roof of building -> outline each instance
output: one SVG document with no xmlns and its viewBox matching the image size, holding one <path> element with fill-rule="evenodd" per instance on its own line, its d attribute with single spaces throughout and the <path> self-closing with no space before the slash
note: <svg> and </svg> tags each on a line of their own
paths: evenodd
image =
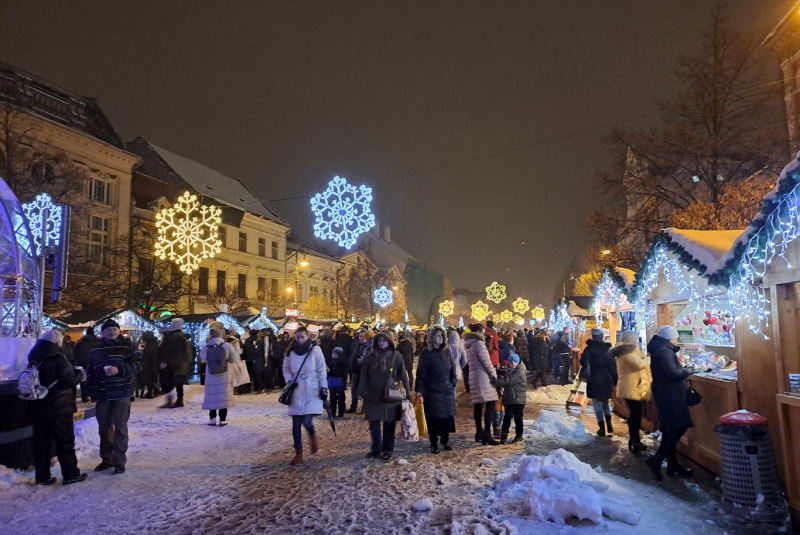
<svg viewBox="0 0 800 535">
<path fill-rule="evenodd" d="M 270 209 L 246 186 L 240 181 L 226 176 L 204 165 L 174 153 L 166 149 L 150 143 L 151 146 L 171 169 L 194 188 L 199 194 L 209 197 L 228 205 L 250 212 L 289 227 L 286 221 Z"/>
<path fill-rule="evenodd" d="M 94 98 L 77 95 L 65 89 L 3 62 L 0 66 L 0 102 L 47 121 L 69 128 L 120 149 L 125 149 L 125 144 L 97 103 Z"/>
<path fill-rule="evenodd" d="M 743 234 L 744 230 L 684 230 L 668 228 L 663 231 L 669 236 L 671 242 L 678 247 L 704 267 L 704 275 L 717 271 L 720 263 L 724 264 L 738 238 Z"/>
</svg>

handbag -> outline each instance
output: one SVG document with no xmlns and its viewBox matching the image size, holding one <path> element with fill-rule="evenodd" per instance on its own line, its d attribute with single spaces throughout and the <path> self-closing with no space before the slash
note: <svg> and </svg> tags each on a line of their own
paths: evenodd
<svg viewBox="0 0 800 535">
<path fill-rule="evenodd" d="M 278 400 L 280 404 L 287 405 L 291 405 L 292 401 L 293 394 L 298 385 L 297 379 L 307 359 L 311 352 L 311 348 L 306 355 L 297 373 L 291 383 L 285 386 Z"/>
<path fill-rule="evenodd" d="M 392 375 L 395 364 L 397 360 L 397 353 L 395 353 L 392 366 L 389 370 L 389 374 L 385 388 L 385 401 L 390 402 L 396 402 L 405 400 L 407 396 L 406 390 L 401 380 L 393 380 Z"/>
<path fill-rule="evenodd" d="M 686 397 L 687 405 L 690 407 L 698 405 L 702 400 L 702 396 L 695 390 L 690 386 L 687 390 Z"/>
<path fill-rule="evenodd" d="M 585 366 L 581 367 L 578 376 L 581 381 L 588 382 L 591 376 L 591 361 L 587 357 L 587 362 Z"/>
</svg>

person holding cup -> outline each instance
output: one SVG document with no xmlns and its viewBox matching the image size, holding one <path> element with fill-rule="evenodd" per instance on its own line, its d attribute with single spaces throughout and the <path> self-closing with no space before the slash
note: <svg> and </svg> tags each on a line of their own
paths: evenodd
<svg viewBox="0 0 800 535">
<path fill-rule="evenodd" d="M 130 414 L 131 399 L 134 395 L 135 376 L 142 368 L 139 352 L 131 341 L 121 336 L 119 324 L 110 318 L 102 324 L 102 338 L 96 347 L 90 352 L 87 379 L 91 400 L 96 403 L 96 418 L 99 426 L 101 463 L 94 470 L 98 472 L 114 467 L 117 475 L 125 472 L 128 432 L 127 425 Z"/>
</svg>

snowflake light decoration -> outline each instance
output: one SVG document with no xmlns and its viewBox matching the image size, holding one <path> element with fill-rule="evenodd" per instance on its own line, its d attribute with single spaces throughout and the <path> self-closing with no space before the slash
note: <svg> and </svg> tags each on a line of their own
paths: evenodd
<svg viewBox="0 0 800 535">
<path fill-rule="evenodd" d="M 472 317 L 479 322 L 484 321 L 487 317 L 489 313 L 489 306 L 481 301 L 479 301 L 471 306 Z"/>
<path fill-rule="evenodd" d="M 502 323 L 502 318 L 500 313 L 495 313 L 492 317 L 492 322 L 493 320 L 495 324 L 499 324 Z"/>
<path fill-rule="evenodd" d="M 378 305 L 383 308 L 393 303 L 393 294 L 392 290 L 385 286 L 381 286 L 374 291 L 374 303 Z"/>
<path fill-rule="evenodd" d="M 520 315 L 525 314 L 529 309 L 530 311 L 529 301 L 519 297 L 513 303 L 513 308 L 516 313 Z"/>
<path fill-rule="evenodd" d="M 36 252 L 37 255 L 41 255 L 42 242 L 42 235 L 46 233 L 46 246 L 58 245 L 59 237 L 62 221 L 62 208 L 53 203 L 52 199 L 47 193 L 41 193 L 31 202 L 22 204 L 22 208 L 28 220 L 31 233 L 34 239 Z M 45 210 L 49 211 L 46 224 L 46 228 L 44 228 L 43 217 Z"/>
<path fill-rule="evenodd" d="M 502 301 L 507 298 L 506 290 L 506 286 L 493 281 L 490 286 L 486 287 L 486 295 L 487 299 L 496 303 L 500 303 Z"/>
<path fill-rule="evenodd" d="M 540 305 L 532 309 L 531 314 L 533 319 L 537 322 L 539 322 L 544 321 L 545 317 L 545 313 L 543 307 Z"/>
<path fill-rule="evenodd" d="M 517 314 L 513 316 L 513 321 L 518 325 L 524 325 L 525 321 L 520 315 Z"/>
<path fill-rule="evenodd" d="M 442 316 L 447 317 L 454 313 L 454 301 L 444 300 L 439 305 L 439 312 Z"/>
<path fill-rule="evenodd" d="M 500 313 L 501 319 L 502 322 L 507 323 L 512 321 L 513 319 L 513 314 L 512 312 L 508 310 L 504 310 L 504 311 Z"/>
<path fill-rule="evenodd" d="M 345 178 L 335 176 L 324 192 L 316 194 L 311 200 L 311 205 L 316 219 L 314 227 L 315 236 L 322 239 L 330 239 L 336 241 L 338 245 L 349 249 L 354 245 L 361 234 L 375 227 L 375 218 L 370 209 L 370 204 L 372 200 L 372 188 L 362 185 L 357 188 L 347 182 Z"/>
<path fill-rule="evenodd" d="M 154 254 L 162 260 L 167 259 L 177 264 L 182 272 L 189 274 L 197 270 L 202 259 L 212 258 L 221 251 L 221 242 L 219 238 L 219 226 L 222 222 L 220 207 L 200 205 L 196 195 L 192 195 L 187 190 L 177 201 L 174 206 L 160 210 L 156 215 L 156 226 L 158 233 Z"/>
</svg>

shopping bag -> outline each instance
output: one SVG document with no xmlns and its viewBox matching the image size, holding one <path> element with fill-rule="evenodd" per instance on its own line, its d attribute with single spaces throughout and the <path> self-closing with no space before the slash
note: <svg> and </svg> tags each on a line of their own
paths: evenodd
<svg viewBox="0 0 800 535">
<path fill-rule="evenodd" d="M 406 400 L 402 402 L 401 430 L 401 440 L 415 442 L 419 440 L 419 435 L 415 411 L 411 403 Z"/>
<path fill-rule="evenodd" d="M 420 436 L 427 436 L 428 432 L 425 417 L 423 405 L 418 402 L 415 402 L 414 409 L 416 417 L 417 425 Z"/>
</svg>

